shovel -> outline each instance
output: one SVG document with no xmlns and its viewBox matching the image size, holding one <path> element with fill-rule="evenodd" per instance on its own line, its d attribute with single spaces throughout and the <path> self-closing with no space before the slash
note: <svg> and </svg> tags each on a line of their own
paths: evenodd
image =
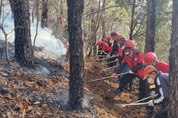
<svg viewBox="0 0 178 118">
<path fill-rule="evenodd" d="M 96 79 L 89 81 L 86 82 L 92 82 L 102 80 L 113 77 L 111 76 L 106 76 L 108 77 L 104 77 Z M 120 75 L 124 75 L 129 73 L 127 72 L 123 73 L 117 75 L 119 76 Z"/>
</svg>

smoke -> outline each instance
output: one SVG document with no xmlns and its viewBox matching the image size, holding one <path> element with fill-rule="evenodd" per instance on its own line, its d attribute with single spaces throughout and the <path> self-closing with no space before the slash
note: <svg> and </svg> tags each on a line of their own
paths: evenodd
<svg viewBox="0 0 178 118">
<path fill-rule="evenodd" d="M 40 24 L 39 22 L 38 33 L 36 40 L 35 45 L 39 47 L 41 46 L 45 47 L 46 50 L 55 54 L 58 55 L 66 54 L 66 48 L 65 48 L 63 43 L 58 39 L 53 36 L 52 34 L 52 30 L 51 30 L 47 28 L 42 29 L 40 26 Z M 4 6 L 3 7 L 3 12 L 5 17 L 2 16 L 0 20 L 0 24 L 2 25 L 2 21 L 3 21 L 3 25 L 6 32 L 7 33 L 11 33 L 8 36 L 8 41 L 12 43 L 13 41 L 14 43 L 14 18 L 13 20 L 10 8 L 10 6 L 11 5 L 7 4 Z M 32 23 L 31 24 L 31 37 L 32 43 L 33 45 L 33 41 L 36 33 L 36 22 Z M 4 41 L 4 35 L 1 29 L 0 32 L 0 39 L 3 39 Z M 6 1 L 3 1 L 4 3 L 4 5 Z"/>
<path fill-rule="evenodd" d="M 92 97 L 88 95 L 84 95 L 83 99 L 83 103 L 82 104 L 83 108 L 89 108 L 90 106 L 90 102 L 92 98 Z"/>
<path fill-rule="evenodd" d="M 67 105 L 68 101 L 68 90 L 66 90 L 68 89 L 64 90 L 60 92 L 56 92 L 52 91 L 55 93 L 53 98 L 55 99 L 53 100 L 60 101 L 61 101 L 63 105 Z"/>
<path fill-rule="evenodd" d="M 51 73 L 50 72 L 47 68 L 43 67 L 38 69 L 34 72 L 37 74 L 41 75 L 45 77 L 49 77 L 47 76 Z"/>
</svg>

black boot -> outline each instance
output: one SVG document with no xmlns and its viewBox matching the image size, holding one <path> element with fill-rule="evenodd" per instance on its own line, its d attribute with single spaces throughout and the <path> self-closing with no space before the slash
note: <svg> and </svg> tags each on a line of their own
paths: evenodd
<svg viewBox="0 0 178 118">
<path fill-rule="evenodd" d="M 133 83 L 129 83 L 129 93 L 131 93 L 133 89 Z"/>
<path fill-rule="evenodd" d="M 129 90 L 129 88 L 128 83 L 123 89 L 124 92 L 128 92 Z"/>
<path fill-rule="evenodd" d="M 113 90 L 113 93 L 120 96 L 122 92 L 120 88 L 115 89 L 117 90 Z"/>
<path fill-rule="evenodd" d="M 147 114 L 145 114 L 144 113 L 143 118 L 151 118 L 153 114 L 154 110 L 154 106 L 147 106 Z"/>
</svg>

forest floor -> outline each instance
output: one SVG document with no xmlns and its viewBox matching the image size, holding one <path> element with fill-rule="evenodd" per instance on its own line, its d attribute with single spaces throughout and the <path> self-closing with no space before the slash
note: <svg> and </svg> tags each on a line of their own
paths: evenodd
<svg viewBox="0 0 178 118">
<path fill-rule="evenodd" d="M 11 65 L 8 65 L 6 61 L 2 59 L 0 61 L 0 117 L 3 118 L 67 118 L 142 118 L 142 114 L 145 113 L 145 106 L 129 106 L 121 108 L 116 105 L 121 104 L 130 103 L 138 99 L 138 92 L 137 87 L 130 93 L 124 92 L 119 96 L 112 93 L 111 89 L 115 89 L 118 87 L 117 80 L 111 78 L 99 81 L 91 82 L 86 82 L 88 81 L 102 77 L 110 76 L 113 72 L 112 68 L 108 70 L 102 70 L 108 67 L 103 62 L 97 61 L 96 57 L 86 58 L 85 61 L 84 95 L 83 102 L 83 111 L 72 111 L 68 110 L 66 106 L 68 99 L 68 92 L 69 84 L 68 86 L 69 70 L 69 63 L 58 60 L 50 59 L 50 54 L 43 50 L 40 51 L 36 51 L 34 60 L 35 64 L 35 68 L 30 68 L 20 67 L 15 60 L 11 59 Z"/>
</svg>

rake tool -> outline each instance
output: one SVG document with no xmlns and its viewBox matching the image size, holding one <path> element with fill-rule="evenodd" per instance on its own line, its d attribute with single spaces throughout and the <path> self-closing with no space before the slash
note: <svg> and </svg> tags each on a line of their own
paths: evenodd
<svg viewBox="0 0 178 118">
<path fill-rule="evenodd" d="M 99 57 L 106 57 L 106 55 L 96 55 Z"/>
<path fill-rule="evenodd" d="M 107 63 L 103 63 L 103 66 L 105 64 L 116 63 L 118 62 L 115 61 L 111 61 Z"/>
<path fill-rule="evenodd" d="M 148 97 L 138 100 L 132 103 L 137 103 L 148 99 L 152 98 L 152 96 L 148 96 Z M 159 94 L 155 94 L 154 97 L 155 97 Z"/>
<path fill-rule="evenodd" d="M 102 80 L 107 79 L 113 77 L 111 76 L 106 76 L 108 77 L 104 77 L 96 79 L 89 81 L 86 82 L 92 82 Z M 121 75 L 127 74 L 129 72 L 125 72 L 125 73 L 118 74 L 118 76 Z"/>
<path fill-rule="evenodd" d="M 145 105 L 149 104 L 147 103 L 149 102 L 144 102 L 142 103 L 136 103 L 124 104 L 117 104 L 117 106 L 123 108 L 121 107 L 132 106 Z"/>
<path fill-rule="evenodd" d="M 100 70 L 100 72 L 105 70 L 117 67 L 118 65 L 110 67 Z"/>
<path fill-rule="evenodd" d="M 103 60 L 113 58 L 118 57 L 117 54 L 116 56 L 112 56 L 100 59 L 96 59 L 99 60 Z"/>
<path fill-rule="evenodd" d="M 151 98 L 153 96 L 149 96 L 149 97 L 144 98 L 131 103 L 127 104 L 116 104 L 117 106 L 123 108 L 121 107 L 131 106 L 144 105 L 148 104 L 148 102 L 138 103 L 139 102 L 146 100 Z M 155 94 L 154 97 L 155 97 L 159 94 Z"/>
</svg>

